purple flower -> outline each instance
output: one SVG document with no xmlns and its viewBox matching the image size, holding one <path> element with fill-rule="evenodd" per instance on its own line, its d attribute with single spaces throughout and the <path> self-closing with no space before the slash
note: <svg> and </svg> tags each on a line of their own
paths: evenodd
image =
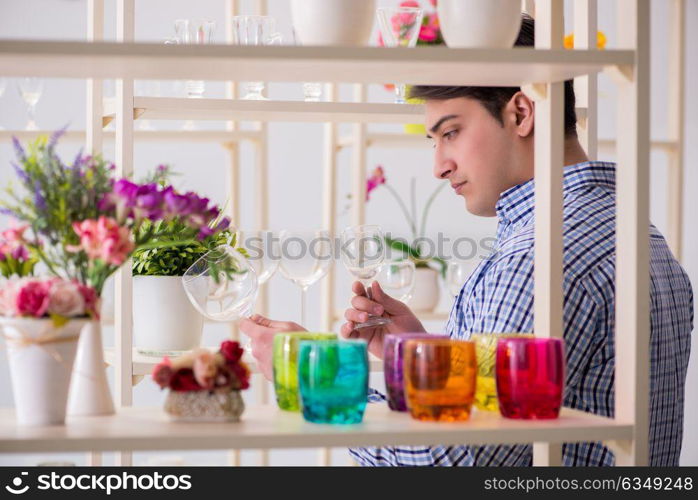
<svg viewBox="0 0 698 500">
<path fill-rule="evenodd" d="M 48 144 L 48 149 L 51 150 L 53 149 L 58 141 L 65 133 L 67 131 L 68 125 L 66 124 L 65 126 L 58 130 L 57 130 L 51 134 Z"/>
<path fill-rule="evenodd" d="M 134 218 L 138 220 L 146 218 L 155 221 L 161 219 L 163 215 L 163 194 L 159 192 L 156 184 L 152 183 L 138 186 L 134 197 L 133 214 Z"/>
<path fill-rule="evenodd" d="M 177 194 L 171 186 L 168 186 L 163 193 L 166 206 L 166 211 L 167 217 L 187 216 L 192 213 L 193 208 L 190 196 Z"/>
<path fill-rule="evenodd" d="M 24 163 L 26 159 L 26 155 L 24 150 L 21 145 L 21 144 L 17 138 L 17 137 L 13 136 L 12 138 L 13 146 L 15 150 L 17 156 L 18 156 L 22 163 Z"/>
<path fill-rule="evenodd" d="M 34 196 L 34 202 L 37 208 L 41 211 L 45 210 L 47 208 L 45 199 L 41 192 L 41 185 L 37 180 L 34 187 L 35 191 Z"/>
<path fill-rule="evenodd" d="M 30 186 L 31 182 L 29 177 L 27 173 L 19 166 L 16 163 L 12 162 L 11 164 L 14 169 L 16 174 L 19 178 L 23 184 Z"/>
<path fill-rule="evenodd" d="M 11 255 L 13 259 L 17 260 L 21 260 L 25 261 L 29 259 L 29 253 L 26 247 L 22 245 L 18 246 L 12 250 Z"/>
<path fill-rule="evenodd" d="M 199 233 L 198 231 L 197 237 L 199 240 L 203 240 L 209 236 L 211 236 L 215 231 L 211 228 L 207 226 L 203 226 L 199 228 Z"/>
</svg>

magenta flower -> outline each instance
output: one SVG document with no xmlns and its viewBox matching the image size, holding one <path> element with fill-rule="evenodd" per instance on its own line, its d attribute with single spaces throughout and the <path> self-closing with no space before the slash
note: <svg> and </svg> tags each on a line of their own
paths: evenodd
<svg viewBox="0 0 698 500">
<path fill-rule="evenodd" d="M 47 312 L 50 301 L 50 295 L 51 283 L 46 281 L 35 280 L 31 280 L 22 284 L 17 290 L 17 294 L 15 300 L 15 306 L 17 314 L 21 316 L 41 317 Z"/>
<path fill-rule="evenodd" d="M 385 183 L 386 180 L 382 166 L 377 166 L 374 170 L 371 176 L 368 177 L 367 181 L 366 198 L 368 202 L 370 193 L 380 185 Z"/>
</svg>

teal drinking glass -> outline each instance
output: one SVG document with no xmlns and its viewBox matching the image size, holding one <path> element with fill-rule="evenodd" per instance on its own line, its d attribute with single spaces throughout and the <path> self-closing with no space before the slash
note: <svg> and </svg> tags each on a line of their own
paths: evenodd
<svg viewBox="0 0 698 500">
<path fill-rule="evenodd" d="M 299 342 L 298 365 L 299 385 L 302 411 L 305 420 L 315 423 L 340 424 L 356 424 L 362 421 L 367 401 L 368 387 L 368 364 L 367 343 L 363 340 L 303 340 Z"/>
</svg>

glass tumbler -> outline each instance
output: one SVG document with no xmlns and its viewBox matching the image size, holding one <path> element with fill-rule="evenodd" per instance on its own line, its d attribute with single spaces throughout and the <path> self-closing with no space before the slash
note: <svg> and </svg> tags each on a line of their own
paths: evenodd
<svg viewBox="0 0 698 500">
<path fill-rule="evenodd" d="M 562 339 L 544 338 L 510 338 L 498 340 L 496 355 L 496 377 L 499 408 L 502 416 L 515 419 L 558 419 L 562 403 L 565 375 L 565 362 L 564 347 Z"/>
<path fill-rule="evenodd" d="M 470 416 L 475 391 L 477 368 L 475 345 L 472 341 L 448 339 L 418 339 L 406 341 L 404 348 L 404 375 L 407 406 L 412 417 L 419 420 L 430 421 L 454 421 L 467 420 Z"/>
<path fill-rule="evenodd" d="M 301 340 L 299 346 L 298 369 L 302 411 L 305 420 L 315 423 L 336 424 L 356 424 L 362 421 L 367 402 L 368 388 L 368 365 L 367 342 L 361 339 L 350 340 Z"/>
<path fill-rule="evenodd" d="M 391 410 L 404 412 L 408 410 L 405 396 L 403 367 L 404 365 L 404 345 L 406 341 L 415 339 L 448 338 L 447 336 L 424 333 L 403 333 L 401 334 L 388 334 L 384 337 L 383 346 L 384 374 L 388 406 Z"/>
<path fill-rule="evenodd" d="M 475 405 L 479 410 L 490 411 L 498 411 L 499 407 L 497 397 L 495 370 L 496 347 L 499 339 L 508 338 L 533 338 L 533 334 L 521 334 L 513 333 L 509 334 L 489 333 L 483 333 L 479 334 L 473 334 L 470 339 L 475 342 L 478 367 L 475 398 Z"/>
<path fill-rule="evenodd" d="M 275 334 L 273 344 L 273 380 L 277 403 L 280 409 L 288 411 L 300 411 L 300 398 L 298 386 L 298 345 L 301 340 L 336 340 L 338 335 L 331 333 L 289 332 Z"/>
</svg>

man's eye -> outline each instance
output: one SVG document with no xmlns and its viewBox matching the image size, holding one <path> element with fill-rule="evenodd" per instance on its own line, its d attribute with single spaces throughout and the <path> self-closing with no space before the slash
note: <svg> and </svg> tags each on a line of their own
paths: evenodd
<svg viewBox="0 0 698 500">
<path fill-rule="evenodd" d="M 457 130 L 452 130 L 443 134 L 443 138 L 449 140 L 455 137 Z"/>
</svg>

